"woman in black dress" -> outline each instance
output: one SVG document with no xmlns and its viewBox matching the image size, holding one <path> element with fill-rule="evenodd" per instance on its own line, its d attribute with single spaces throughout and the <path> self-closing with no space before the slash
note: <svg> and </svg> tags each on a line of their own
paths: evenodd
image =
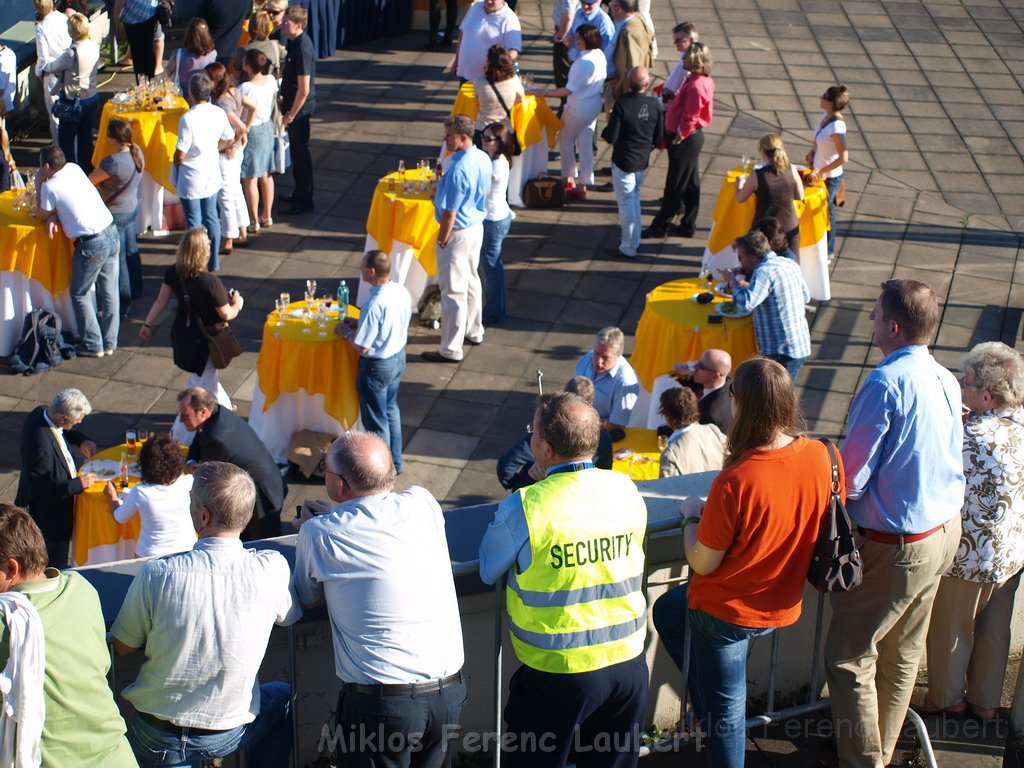
<svg viewBox="0 0 1024 768">
<path fill-rule="evenodd" d="M 210 361 L 208 342 L 197 325 L 197 320 L 207 327 L 235 319 L 244 305 L 243 297 L 236 291 L 228 291 L 218 276 L 209 272 L 210 244 L 206 229 L 200 226 L 187 231 L 178 247 L 176 263 L 167 269 L 158 295 L 138 333 L 145 342 L 151 339 L 153 326 L 173 294 L 177 299 L 177 306 L 171 330 L 171 344 L 175 366 L 191 374 L 188 381 L 188 387 L 199 386 L 214 394 L 220 404 L 230 408 L 231 400 L 220 383 L 217 370 Z M 177 420 L 170 436 L 183 443 L 191 441 L 192 433 L 186 433 Z"/>
</svg>

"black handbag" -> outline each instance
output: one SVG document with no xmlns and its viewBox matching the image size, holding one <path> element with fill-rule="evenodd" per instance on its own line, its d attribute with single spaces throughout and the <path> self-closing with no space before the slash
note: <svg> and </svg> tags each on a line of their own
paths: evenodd
<svg viewBox="0 0 1024 768">
<path fill-rule="evenodd" d="M 511 113 L 502 96 L 496 87 L 495 82 L 489 79 L 487 81 L 494 92 L 499 102 L 507 115 L 509 122 L 509 134 L 513 144 L 513 156 L 519 156 L 523 152 L 518 138 L 512 125 L 512 118 Z"/>
<path fill-rule="evenodd" d="M 215 369 L 221 370 L 227 367 L 231 361 L 242 354 L 242 349 L 228 322 L 224 321 L 208 327 L 201 320 L 191 303 L 184 281 L 179 276 L 179 280 L 189 313 L 208 345 L 210 360 Z"/>
<path fill-rule="evenodd" d="M 830 499 L 822 520 L 814 548 L 807 579 L 819 592 L 830 593 L 847 592 L 860 585 L 863 579 L 863 564 L 853 536 L 853 526 L 839 492 L 839 477 L 836 447 L 828 440 L 823 438 L 819 441 L 827 447 L 831 463 Z"/>
<path fill-rule="evenodd" d="M 174 5 L 173 0 L 158 0 L 155 13 L 158 23 L 164 28 L 171 27 L 173 20 Z"/>
<path fill-rule="evenodd" d="M 67 119 L 71 120 L 80 118 L 82 113 L 81 101 L 79 96 L 80 90 L 75 93 L 74 97 L 67 96 L 63 85 L 60 85 L 60 91 L 51 107 L 51 114 L 59 120 L 63 119 Z M 73 44 L 71 49 L 76 75 L 78 75 L 78 54 Z"/>
</svg>

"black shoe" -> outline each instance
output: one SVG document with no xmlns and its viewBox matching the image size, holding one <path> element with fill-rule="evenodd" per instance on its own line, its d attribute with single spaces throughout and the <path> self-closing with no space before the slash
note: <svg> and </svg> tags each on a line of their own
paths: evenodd
<svg viewBox="0 0 1024 768">
<path fill-rule="evenodd" d="M 685 227 L 680 225 L 673 228 L 672 234 L 679 237 L 688 238 L 692 238 L 695 234 L 695 228 Z"/>
<path fill-rule="evenodd" d="M 608 248 L 603 251 L 604 255 L 611 257 L 631 259 L 636 259 L 638 255 L 630 255 L 623 252 L 617 248 Z"/>
<path fill-rule="evenodd" d="M 667 233 L 667 227 L 663 225 L 656 225 L 652 224 L 652 225 L 642 230 L 641 237 L 643 239 L 660 239 L 666 237 Z"/>
<path fill-rule="evenodd" d="M 613 191 L 614 187 L 611 181 L 600 184 L 592 185 L 588 188 L 598 192 L 608 192 Z"/>
<path fill-rule="evenodd" d="M 280 215 L 289 216 L 298 215 L 314 211 L 314 206 L 312 202 L 295 202 L 292 206 L 284 210 L 280 211 Z"/>
<path fill-rule="evenodd" d="M 439 50 L 439 46 L 437 40 L 431 37 L 431 40 L 426 43 L 423 50 L 430 52 L 436 52 Z"/>
<path fill-rule="evenodd" d="M 456 360 L 443 356 L 439 351 L 425 351 L 421 353 L 421 357 L 424 361 L 438 363 L 443 363 L 456 364 L 461 363 L 461 360 Z"/>
<path fill-rule="evenodd" d="M 452 33 L 446 32 L 442 37 L 438 45 L 442 49 L 446 51 L 451 51 L 453 44 Z"/>
</svg>

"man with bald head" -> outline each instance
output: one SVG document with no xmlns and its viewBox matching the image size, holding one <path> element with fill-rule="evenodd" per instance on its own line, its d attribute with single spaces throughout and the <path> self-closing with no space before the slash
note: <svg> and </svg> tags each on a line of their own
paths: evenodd
<svg viewBox="0 0 1024 768">
<path fill-rule="evenodd" d="M 294 582 L 300 600 L 307 609 L 326 603 L 334 641 L 336 673 L 342 683 L 337 708 L 339 751 L 358 761 L 352 765 L 401 765 L 431 768 L 442 764 L 467 695 L 461 671 L 464 659 L 461 625 L 442 511 L 427 490 L 414 486 L 397 494 L 394 489 L 396 473 L 390 448 L 375 434 L 349 432 L 334 441 L 324 463 L 326 491 L 335 505 L 322 500 L 306 500 L 299 519 Z M 387 722 L 387 730 L 367 724 Z"/>
<path fill-rule="evenodd" d="M 506 604 L 509 615 L 512 644 L 523 666 L 513 674 L 505 712 L 507 764 L 515 768 L 554 768 L 566 765 L 573 749 L 591 766 L 636 766 L 640 728 L 647 704 L 648 674 L 643 653 L 646 635 L 646 602 L 642 590 L 647 507 L 633 482 L 622 473 L 594 468 L 592 461 L 601 432 L 598 412 L 576 394 L 559 391 L 539 397 L 532 425 L 531 450 L 544 479 L 512 493 L 501 502 L 480 546 L 480 577 L 491 584 L 507 574 Z"/>
<path fill-rule="evenodd" d="M 732 360 L 728 352 L 718 349 L 710 349 L 705 351 L 695 363 L 679 363 L 674 368 L 674 373 L 684 386 L 689 386 L 698 395 L 698 406 L 700 414 L 699 424 L 714 424 L 727 435 L 733 421 L 733 415 L 731 399 L 728 394 L 728 385 L 731 381 L 729 374 L 732 368 Z"/>
<path fill-rule="evenodd" d="M 627 92 L 619 98 L 612 109 L 607 126 L 602 133 L 602 138 L 613 145 L 612 162 L 612 182 L 620 216 L 621 237 L 618 249 L 609 249 L 609 255 L 636 258 L 641 237 L 641 211 L 640 190 L 648 169 L 650 152 L 661 143 L 664 135 L 664 117 L 660 101 L 646 92 L 650 84 L 650 74 L 646 67 L 636 66 L 627 73 Z"/>
</svg>

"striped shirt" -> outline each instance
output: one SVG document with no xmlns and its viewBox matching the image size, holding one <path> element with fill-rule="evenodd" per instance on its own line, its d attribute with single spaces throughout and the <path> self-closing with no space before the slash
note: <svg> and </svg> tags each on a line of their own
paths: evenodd
<svg viewBox="0 0 1024 768">
<path fill-rule="evenodd" d="M 809 333 L 804 308 L 810 297 L 808 288 L 797 263 L 769 252 L 755 269 L 749 286 L 734 289 L 733 299 L 738 310 L 742 312 L 753 310 L 753 321 L 759 352 L 763 355 L 784 355 L 794 358 L 807 358 L 811 353 Z"/>
<path fill-rule="evenodd" d="M 120 19 L 123 24 L 138 24 L 149 20 L 155 16 L 158 0 L 125 0 Z"/>
</svg>

